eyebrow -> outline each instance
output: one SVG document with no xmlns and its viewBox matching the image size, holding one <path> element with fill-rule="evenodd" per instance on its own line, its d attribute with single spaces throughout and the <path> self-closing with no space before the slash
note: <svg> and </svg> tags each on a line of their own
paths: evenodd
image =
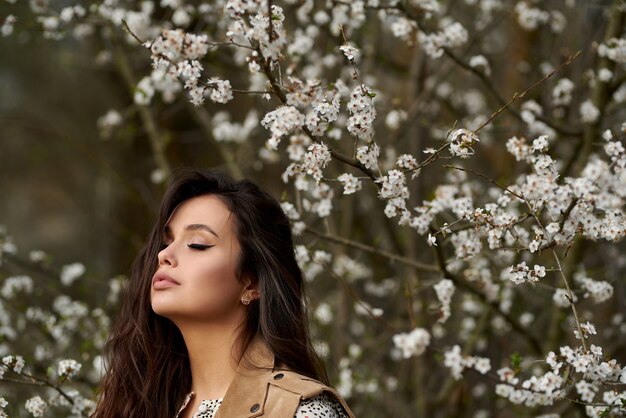
<svg viewBox="0 0 626 418">
<path fill-rule="evenodd" d="M 208 225 L 200 224 L 189 224 L 191 225 L 187 225 L 184 229 L 185 231 L 189 231 L 204 230 L 211 233 L 217 237 L 219 238 L 218 234 L 210 227 Z M 165 234 L 167 235 L 171 235 L 171 228 L 167 224 L 165 227 Z"/>
</svg>

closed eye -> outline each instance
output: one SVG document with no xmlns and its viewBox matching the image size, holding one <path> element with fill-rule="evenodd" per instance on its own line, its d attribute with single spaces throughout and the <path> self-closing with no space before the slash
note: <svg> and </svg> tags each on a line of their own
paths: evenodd
<svg viewBox="0 0 626 418">
<path fill-rule="evenodd" d="M 193 244 L 188 244 L 188 248 L 189 247 L 196 250 L 205 250 L 214 246 L 215 245 L 211 245 Z"/>
</svg>

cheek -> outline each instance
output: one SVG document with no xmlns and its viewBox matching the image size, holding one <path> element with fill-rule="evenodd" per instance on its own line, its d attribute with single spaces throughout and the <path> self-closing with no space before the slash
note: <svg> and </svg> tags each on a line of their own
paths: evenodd
<svg viewBox="0 0 626 418">
<path fill-rule="evenodd" d="M 218 263 L 207 263 L 199 270 L 196 279 L 196 284 L 205 290 L 204 294 L 212 298 L 216 296 L 229 299 L 233 297 L 237 297 L 241 290 L 242 286 L 236 276 L 236 272 L 234 263 L 226 262 Z"/>
</svg>

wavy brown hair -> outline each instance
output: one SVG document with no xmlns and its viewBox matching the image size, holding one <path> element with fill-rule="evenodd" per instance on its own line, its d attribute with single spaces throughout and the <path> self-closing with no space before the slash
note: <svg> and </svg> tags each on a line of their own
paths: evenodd
<svg viewBox="0 0 626 418">
<path fill-rule="evenodd" d="M 236 181 L 219 171 L 183 169 L 175 172 L 162 200 L 158 217 L 146 243 L 131 266 L 130 278 L 124 291 L 121 308 L 104 349 L 105 373 L 100 386 L 100 399 L 92 418 L 172 418 L 191 388 L 191 375 L 187 351 L 180 331 L 172 321 L 154 313 L 151 307 L 150 294 L 151 279 L 158 266 L 157 255 L 164 238 L 164 226 L 175 208 L 184 201 L 197 196 L 211 194 L 218 196 L 227 206 L 235 218 L 234 230 L 242 248 L 237 269 L 237 277 L 249 276 L 258 286 L 260 297 L 248 305 L 247 316 L 238 339 L 244 352 L 255 337 L 261 337 L 273 351 L 276 364 L 329 384 L 323 363 L 313 349 L 310 341 L 302 273 L 296 261 L 289 222 L 277 201 L 249 180 Z"/>
</svg>

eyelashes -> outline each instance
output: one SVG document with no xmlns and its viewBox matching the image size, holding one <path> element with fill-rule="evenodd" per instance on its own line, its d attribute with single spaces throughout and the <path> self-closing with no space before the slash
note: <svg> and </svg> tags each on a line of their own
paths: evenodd
<svg viewBox="0 0 626 418">
<path fill-rule="evenodd" d="M 213 245 L 192 244 L 190 244 L 186 245 L 190 248 L 197 250 L 205 250 L 209 248 L 213 247 Z"/>
<path fill-rule="evenodd" d="M 187 244 L 188 247 L 192 249 L 201 251 L 205 250 L 214 246 L 214 245 L 191 244 Z M 159 251 L 161 251 L 167 247 L 169 245 L 163 244 L 159 247 Z"/>
</svg>

